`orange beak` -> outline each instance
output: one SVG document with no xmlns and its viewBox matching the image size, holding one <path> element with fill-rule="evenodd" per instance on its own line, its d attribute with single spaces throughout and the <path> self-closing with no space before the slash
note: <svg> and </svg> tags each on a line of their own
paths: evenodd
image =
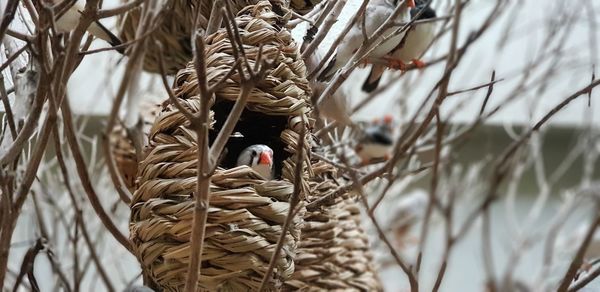
<svg viewBox="0 0 600 292">
<path fill-rule="evenodd" d="M 385 115 L 383 119 L 384 123 L 387 124 L 391 124 L 393 121 L 393 117 L 390 115 Z"/>
<path fill-rule="evenodd" d="M 259 164 L 263 164 L 272 165 L 272 155 L 268 152 L 264 151 L 260 153 Z"/>
<path fill-rule="evenodd" d="M 413 1 L 415 0 L 407 0 L 407 4 L 409 8 L 415 8 L 416 6 L 415 2 Z"/>
</svg>

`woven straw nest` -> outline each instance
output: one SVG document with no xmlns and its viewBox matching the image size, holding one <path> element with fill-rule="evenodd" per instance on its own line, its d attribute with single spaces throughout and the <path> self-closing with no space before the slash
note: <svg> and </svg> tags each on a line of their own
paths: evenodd
<svg viewBox="0 0 600 292">
<path fill-rule="evenodd" d="M 134 191 L 138 165 L 138 158 L 133 141 L 135 141 L 135 133 L 128 133 L 125 126 L 119 124 L 114 129 L 109 138 L 112 145 L 112 149 L 116 164 L 125 185 L 130 191 Z M 150 133 L 150 130 L 155 119 L 161 110 L 161 105 L 153 102 L 142 102 L 140 109 L 142 134 L 145 136 Z M 141 148 L 147 144 L 144 136 L 143 141 L 139 141 Z"/>
<path fill-rule="evenodd" d="M 246 291 L 257 289 L 266 270 L 289 208 L 288 201 L 293 189 L 294 159 L 300 130 L 308 125 L 310 110 L 308 103 L 310 89 L 306 80 L 306 69 L 288 32 L 279 25 L 282 17 L 273 13 L 269 2 L 263 1 L 240 10 L 236 19 L 247 54 L 251 62 L 257 57 L 259 45 L 263 45 L 264 56 L 278 55 L 276 64 L 264 81 L 260 82 L 252 92 L 246 109 L 236 128 L 244 138 L 230 138 L 222 165 L 211 178 L 211 198 L 199 284 L 202 290 Z M 137 257 L 141 263 L 146 284 L 159 290 L 178 291 L 183 288 L 189 259 L 191 223 L 193 212 L 193 192 L 196 182 L 196 144 L 195 133 L 183 115 L 168 101 L 142 109 L 148 139 L 143 159 L 139 162 L 124 130 L 117 131 L 113 143 L 118 165 L 128 184 L 135 192 L 131 205 L 130 237 Z M 288 232 L 281 256 L 276 261 L 274 276 L 268 284 L 269 290 L 305 290 L 374 291 L 382 290 L 372 265 L 366 235 L 359 226 L 359 206 L 346 194 L 316 210 L 299 213 Z M 305 154 L 302 190 L 303 199 L 310 201 L 334 191 L 340 184 L 334 169 L 325 163 L 310 158 L 311 135 L 303 144 Z M 214 83 L 228 71 L 233 62 L 231 44 L 224 29 L 206 38 L 206 59 L 209 83 Z M 267 144 L 275 150 L 275 180 L 266 181 L 247 167 L 234 167 L 236 155 L 245 147 L 257 143 Z M 230 77 L 211 102 L 211 142 L 215 137 L 240 91 L 240 78 L 237 73 Z M 174 86 L 175 95 L 188 110 L 198 112 L 200 105 L 195 72 L 191 63 L 177 74 Z M 173 69 L 179 66 L 176 61 L 168 65 Z"/>
<path fill-rule="evenodd" d="M 197 9 L 200 10 L 199 25 L 202 30 L 207 27 L 214 0 L 167 0 L 164 5 L 161 12 L 160 21 L 151 35 L 153 39 L 161 43 L 163 47 L 163 55 L 166 73 L 171 74 L 177 73 L 179 69 L 184 68 L 188 62 L 192 59 L 192 49 L 190 39 L 193 24 Z M 143 8 L 139 7 L 129 11 L 120 18 L 120 37 L 124 42 L 134 40 Z M 146 50 L 144 61 L 144 70 L 155 73 L 159 73 L 159 61 L 158 54 L 161 52 L 154 46 L 149 46 Z M 247 6 L 256 4 L 260 0 L 223 0 L 230 4 L 234 14 L 238 12 Z M 276 3 L 280 8 L 278 12 L 281 15 L 285 14 L 289 18 L 289 13 L 286 8 L 289 5 L 287 0 L 272 0 L 271 2 Z"/>
<path fill-rule="evenodd" d="M 306 212 L 304 218 L 305 222 L 302 229 L 302 240 L 298 248 L 298 253 L 296 257 L 296 270 L 292 278 L 286 282 L 286 290 L 291 291 L 299 290 L 306 291 L 381 291 L 382 287 L 376 273 L 376 269 L 372 263 L 372 257 L 367 236 L 360 226 L 360 208 L 350 194 L 345 194 L 327 203 L 318 209 Z M 307 200 L 313 200 L 336 191 L 339 186 L 348 182 L 338 180 L 334 167 L 321 161 L 313 161 L 312 168 L 315 174 L 309 181 L 310 187 L 310 194 Z"/>
<path fill-rule="evenodd" d="M 202 290 L 245 291 L 258 289 L 273 253 L 289 208 L 288 201 L 293 189 L 294 154 L 298 144 L 299 131 L 307 125 L 307 101 L 310 91 L 305 76 L 306 70 L 288 31 L 275 25 L 278 16 L 272 12 L 270 3 L 265 1 L 241 10 L 236 19 L 247 55 L 252 62 L 257 57 L 259 45 L 263 45 L 264 56 L 277 56 L 276 65 L 251 93 L 247 107 L 236 127 L 245 137 L 231 138 L 227 146 L 228 152 L 220 167 L 211 178 L 211 197 L 199 284 Z M 191 224 L 194 203 L 192 194 L 196 184 L 196 143 L 195 133 L 184 116 L 172 104 L 166 104 L 152 125 L 144 158 L 139 164 L 135 191 L 131 205 L 130 239 L 149 285 L 168 291 L 178 291 L 183 288 L 189 261 Z M 206 39 L 206 59 L 209 85 L 218 81 L 235 62 L 226 30 L 222 29 Z M 234 167 L 235 159 L 242 148 L 259 142 L 271 146 L 275 152 L 276 179 L 266 181 L 247 166 Z M 275 290 L 294 273 L 294 259 L 303 216 L 301 212 L 287 232 L 281 255 L 276 260 L 274 275 L 268 284 L 269 290 Z M 215 138 L 240 90 L 240 77 L 236 73 L 227 80 L 211 102 L 212 120 L 211 140 Z M 176 75 L 174 92 L 184 106 L 191 111 L 198 111 L 200 106 L 196 74 L 191 64 Z M 307 139 L 301 144 L 307 154 L 310 143 Z M 302 177 L 311 175 L 310 167 L 306 167 Z M 303 195 L 308 189 L 308 183 L 303 179 Z M 305 165 L 310 165 L 306 154 Z"/>
</svg>

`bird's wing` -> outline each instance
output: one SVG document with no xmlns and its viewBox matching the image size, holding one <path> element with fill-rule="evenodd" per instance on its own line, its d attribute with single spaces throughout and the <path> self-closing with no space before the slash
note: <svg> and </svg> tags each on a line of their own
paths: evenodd
<svg viewBox="0 0 600 292">
<path fill-rule="evenodd" d="M 97 20 L 96 21 L 92 23 L 88 29 L 89 32 L 96 37 L 104 40 L 110 44 L 112 46 L 117 46 L 122 44 L 122 41 L 102 24 Z M 120 54 L 124 52 L 123 48 L 121 48 L 116 50 L 120 52 Z"/>
<path fill-rule="evenodd" d="M 397 57 L 401 52 L 404 49 L 413 29 L 414 29 L 414 26 L 413 26 L 409 28 L 408 29 L 404 34 L 402 39 L 398 44 L 390 53 L 391 54 L 393 58 L 397 58 Z"/>
<path fill-rule="evenodd" d="M 330 80 L 337 68 L 333 68 L 336 67 L 337 58 L 337 54 L 333 56 L 333 57 L 322 72 L 320 74 L 317 78 L 317 80 L 322 82 Z"/>
<path fill-rule="evenodd" d="M 317 78 L 318 81 L 327 81 L 331 79 L 337 70 L 338 70 L 353 56 L 356 51 L 362 44 L 364 39 L 364 35 L 362 31 L 362 21 L 357 21 L 344 38 L 337 48 L 336 54 Z M 381 4 L 372 4 L 372 3 L 367 6 L 365 13 L 365 28 L 367 36 L 373 33 L 388 17 L 390 12 Z"/>
<path fill-rule="evenodd" d="M 84 8 L 79 2 L 75 2 L 70 8 L 66 10 L 59 16 L 56 21 L 56 27 L 59 32 L 67 33 L 75 29 L 77 26 L 81 17 L 81 12 Z M 121 40 L 97 20 L 87 28 L 89 33 L 98 38 L 102 39 L 106 41 L 113 46 L 117 46 L 121 44 Z M 123 53 L 123 49 L 118 49 L 119 53 Z"/>
</svg>

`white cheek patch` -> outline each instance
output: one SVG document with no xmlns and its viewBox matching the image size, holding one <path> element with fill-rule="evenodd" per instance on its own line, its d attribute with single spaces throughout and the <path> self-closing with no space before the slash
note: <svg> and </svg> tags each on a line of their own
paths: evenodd
<svg viewBox="0 0 600 292">
<path fill-rule="evenodd" d="M 385 156 L 391 150 L 391 146 L 375 144 L 365 144 L 359 152 L 358 150 L 358 155 L 362 158 L 381 158 Z"/>
<path fill-rule="evenodd" d="M 267 179 L 272 179 L 272 174 L 271 165 L 259 164 L 257 165 L 255 165 L 251 168 L 254 170 L 262 176 Z"/>
</svg>

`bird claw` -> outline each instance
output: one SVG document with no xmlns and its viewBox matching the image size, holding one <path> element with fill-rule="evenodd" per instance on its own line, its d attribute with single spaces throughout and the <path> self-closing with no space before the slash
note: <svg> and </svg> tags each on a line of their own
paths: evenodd
<svg viewBox="0 0 600 292">
<path fill-rule="evenodd" d="M 398 59 L 388 58 L 390 57 L 384 59 L 388 62 L 387 67 L 393 69 L 404 71 L 406 68 L 406 64 L 402 61 Z"/>
<path fill-rule="evenodd" d="M 425 67 L 426 65 L 426 63 L 418 59 L 413 59 L 412 62 L 417 68 L 421 69 Z"/>
<path fill-rule="evenodd" d="M 365 68 L 366 66 L 370 64 L 370 62 L 368 58 L 364 58 L 363 60 L 359 62 L 358 67 L 361 68 Z"/>
</svg>

